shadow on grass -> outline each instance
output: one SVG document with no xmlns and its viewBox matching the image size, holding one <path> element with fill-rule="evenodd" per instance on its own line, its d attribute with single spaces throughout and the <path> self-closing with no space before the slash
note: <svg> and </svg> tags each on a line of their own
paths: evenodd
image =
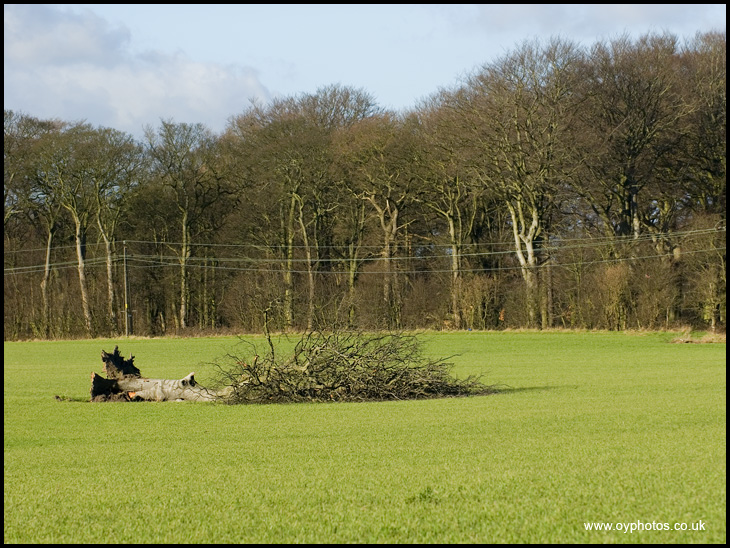
<svg viewBox="0 0 730 548">
<path fill-rule="evenodd" d="M 513 387 L 505 385 L 499 385 L 497 386 L 490 386 L 488 390 L 483 393 L 472 394 L 472 396 L 508 394 L 526 392 L 540 392 L 563 389 L 577 389 L 579 385 L 555 385 L 543 386 L 521 387 Z M 88 397 L 72 397 L 55 395 L 54 399 L 60 402 L 93 403 Z M 415 399 L 442 399 L 440 398 L 412 398 Z M 311 402 L 296 402 L 299 403 L 313 403 Z M 373 401 L 382 401 L 380 400 L 370 400 Z M 351 402 L 354 403 L 363 403 L 361 402 Z M 326 404 L 331 402 L 322 402 Z M 343 404 L 348 402 L 339 402 Z M 447 398 L 447 395 L 442 398 Z"/>
<path fill-rule="evenodd" d="M 494 387 L 494 394 L 503 394 L 525 392 L 539 392 L 562 389 L 577 389 L 579 385 L 550 385 L 548 386 L 518 387 L 502 386 Z"/>
<path fill-rule="evenodd" d="M 63 402 L 73 402 L 88 403 L 91 401 L 88 396 L 84 397 L 75 397 L 63 396 L 55 395 L 54 398 L 56 401 Z"/>
</svg>

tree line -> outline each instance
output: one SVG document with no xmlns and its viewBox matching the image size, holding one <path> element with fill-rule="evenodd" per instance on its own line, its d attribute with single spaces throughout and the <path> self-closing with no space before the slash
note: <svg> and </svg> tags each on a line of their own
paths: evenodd
<svg viewBox="0 0 730 548">
<path fill-rule="evenodd" d="M 524 328 L 650 329 L 689 325 L 724 329 L 726 309 L 725 221 L 726 165 L 725 32 L 708 32 L 683 41 L 668 33 L 649 33 L 637 39 L 621 36 L 585 47 L 561 38 L 526 42 L 403 113 L 382 109 L 367 91 L 339 85 L 246 107 L 217 135 L 203 125 L 162 120 L 139 140 L 116 129 L 4 111 L 4 339 L 237 331 L 286 330 L 302 330 L 333 323 L 364 329 L 481 329 Z"/>
</svg>

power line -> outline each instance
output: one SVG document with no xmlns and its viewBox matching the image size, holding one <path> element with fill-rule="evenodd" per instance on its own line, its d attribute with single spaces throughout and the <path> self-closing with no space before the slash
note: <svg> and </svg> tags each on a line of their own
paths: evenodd
<svg viewBox="0 0 730 548">
<path fill-rule="evenodd" d="M 256 271 L 261 272 L 282 272 L 283 268 L 262 268 L 262 266 L 281 265 L 285 263 L 308 264 L 342 263 L 353 259 L 348 257 L 336 258 L 322 258 L 311 260 L 303 258 L 221 257 L 188 257 L 185 264 L 190 268 L 210 268 L 216 270 Z M 414 262 L 432 260 L 450 260 L 453 256 L 448 252 L 451 246 L 441 246 L 447 249 L 445 253 L 438 255 L 417 255 L 386 257 L 376 255 L 355 258 L 359 266 L 370 263 L 385 262 L 396 264 L 403 261 Z M 130 262 L 146 264 L 143 266 L 136 264 L 136 268 L 167 267 L 181 267 L 179 256 L 169 255 L 130 254 L 126 257 Z M 591 249 L 615 243 L 612 239 L 567 239 L 563 242 L 580 242 L 573 245 L 546 246 L 535 249 L 539 253 L 562 252 L 579 249 Z M 18 274 L 42 272 L 47 268 L 45 263 L 27 266 L 5 267 L 5 274 Z M 500 251 L 488 251 L 458 254 L 460 259 L 511 255 L 515 253 L 514 249 Z M 670 235 L 687 239 L 696 236 L 726 231 L 724 227 L 719 229 L 706 229 L 669 233 Z M 78 261 L 51 262 L 47 267 L 59 270 L 78 267 Z M 521 269 L 517 266 L 511 267 L 460 269 L 461 272 L 476 272 Z M 624 259 L 613 258 L 604 260 L 563 263 L 562 265 L 591 264 L 624 260 L 636 260 L 631 257 Z M 91 267 L 106 263 L 106 256 L 86 259 L 85 266 Z M 652 241 L 658 236 L 650 235 L 641 240 L 631 240 L 618 243 L 631 244 Z M 451 270 L 421 269 L 410 272 L 451 272 Z M 654 258 L 671 256 L 671 252 L 666 254 L 647 255 L 640 258 Z M 683 254 L 709 252 L 717 249 L 683 251 Z M 349 271 L 327 271 L 317 270 L 318 273 L 327 273 L 342 274 Z M 248 264 L 258 266 L 250 268 L 223 265 Z M 290 273 L 307 273 L 309 270 L 297 270 L 291 269 Z M 116 254 L 112 259 L 116 264 L 121 260 Z M 560 266 L 562 264 L 551 261 L 551 265 Z M 136 243 L 151 243 L 137 240 Z"/>
<path fill-rule="evenodd" d="M 642 241 L 652 241 L 657 238 L 680 237 L 696 234 L 707 234 L 726 231 L 725 226 L 702 229 L 695 229 L 683 231 L 644 233 L 636 237 L 632 236 L 614 237 L 609 236 L 572 238 L 554 238 L 553 241 L 562 242 L 588 241 L 593 242 L 597 245 L 603 245 L 607 243 L 619 243 L 630 244 Z M 253 244 L 249 243 L 235 244 L 195 243 L 186 243 L 191 247 L 208 247 L 213 248 L 220 247 L 239 248 L 268 249 L 290 247 L 296 249 L 314 248 L 316 246 L 267 244 Z M 510 239 L 506 241 L 496 241 L 459 244 L 462 247 L 481 247 L 485 246 L 514 245 L 514 240 Z M 182 246 L 182 242 L 169 242 L 134 240 L 125 240 L 129 243 L 149 245 Z M 417 247 L 442 248 L 448 249 L 453 246 L 449 243 L 443 244 L 430 243 L 416 246 Z M 338 245 L 318 245 L 318 249 L 341 249 L 349 245 L 345 243 Z M 360 245 L 358 249 L 373 249 L 378 250 L 382 249 L 382 245 Z M 557 250 L 559 247 L 554 245 Z"/>
<path fill-rule="evenodd" d="M 658 254 L 619 258 L 611 258 L 561 263 L 555 262 L 544 263 L 536 266 L 536 268 L 545 268 L 549 267 L 566 268 L 573 266 L 582 266 L 587 267 L 598 264 L 613 263 L 672 257 L 672 253 Z M 208 264 L 186 264 L 186 268 L 193 269 L 207 268 L 218 271 L 251 272 L 274 274 L 280 274 L 284 272 L 295 274 L 309 274 L 308 270 L 287 270 L 280 268 L 255 268 L 237 267 Z M 182 265 L 178 262 L 167 262 L 154 259 L 145 259 L 130 255 L 127 259 L 129 269 L 175 268 L 179 269 Z M 371 271 L 363 271 L 358 269 L 358 275 L 381 275 L 393 273 L 414 275 L 421 274 L 436 274 L 453 273 L 452 269 L 406 269 Z M 497 272 L 522 270 L 522 266 L 511 266 L 468 268 L 460 268 L 458 272 L 463 273 Z M 316 270 L 317 275 L 347 275 L 350 271 L 344 270 Z M 684 255 L 719 252 L 717 248 L 693 250 L 683 252 Z M 13 269 L 6 269 L 6 274 L 14 274 L 18 275 L 42 272 L 43 269 L 33 270 L 13 271 Z M 61 268 L 75 268 L 70 265 Z M 98 265 L 99 261 L 93 264 Z"/>
<path fill-rule="evenodd" d="M 614 237 L 608 236 L 573 238 L 553 238 L 552 241 L 561 243 L 570 242 L 590 242 L 587 246 L 598 246 L 610 243 L 630 244 L 647 241 L 652 241 L 657 238 L 680 238 L 692 235 L 698 235 L 725 232 L 726 226 L 711 228 L 669 232 L 644 233 L 636 237 L 632 236 Z M 190 247 L 247 249 L 266 250 L 285 247 L 284 245 L 243 243 L 233 244 L 207 243 L 189 243 L 185 244 Z M 514 240 L 510 239 L 506 241 L 496 241 L 459 244 L 463 248 L 514 245 Z M 127 244 L 138 244 L 170 247 L 175 246 L 182 246 L 181 242 L 135 240 L 127 240 Z M 4 254 L 12 254 L 45 252 L 47 248 L 37 248 L 13 250 L 4 250 Z M 429 243 L 415 246 L 437 249 L 441 248 L 446 249 L 451 248 L 452 244 Z M 344 243 L 339 245 L 320 245 L 316 247 L 324 250 L 345 248 L 348 244 Z M 360 245 L 357 249 L 370 250 L 381 250 L 383 245 Z M 76 245 L 54 246 L 51 250 L 75 249 Z M 553 244 L 548 247 L 544 246 L 540 249 L 562 249 L 566 247 Z M 313 248 L 314 246 L 297 245 L 287 246 L 296 249 L 302 249 Z M 88 248 L 102 247 L 104 243 L 87 244 Z"/>
<path fill-rule="evenodd" d="M 238 262 L 257 264 L 289 262 L 294 263 L 340 263 L 353 259 L 349 257 L 308 259 L 304 258 L 286 258 L 276 257 L 272 258 L 250 257 L 216 257 L 191 257 L 187 259 L 187 264 L 197 261 Z M 438 246 L 446 249 L 445 254 L 435 255 L 418 255 L 396 256 L 388 258 L 376 255 L 354 258 L 361 263 L 384 261 L 414 261 L 448 259 L 452 257 L 450 252 L 451 246 Z M 535 249 L 535 253 L 563 252 L 567 250 L 582 249 L 587 249 L 604 246 L 608 243 L 614 243 L 610 240 L 598 242 L 591 240 L 585 240 L 571 239 L 573 240 L 562 240 L 566 242 L 572 241 L 584 243 L 573 245 L 558 245 L 542 246 Z M 498 255 L 510 255 L 515 253 L 514 249 L 499 251 L 465 252 L 458 253 L 460 258 L 488 257 Z M 136 254 L 135 257 L 148 259 L 157 258 L 161 260 L 177 260 L 179 256 L 157 254 L 153 255 Z M 688 238 L 692 235 L 705 234 L 710 232 L 700 231 L 687 231 L 683 237 Z M 632 240 L 621 243 L 632 244 L 638 242 L 648 242 L 649 238 L 641 240 Z M 711 233 L 718 232 L 712 228 Z M 382 246 L 377 249 L 382 250 Z"/>
<path fill-rule="evenodd" d="M 623 262 L 672 257 L 672 253 L 659 254 L 620 258 L 612 258 L 564 263 L 552 262 L 540 264 L 535 268 L 579 266 L 577 265 L 589 266 L 597 264 Z M 190 268 L 210 268 L 214 270 L 247 272 L 276 273 L 308 274 L 309 270 L 293 270 L 278 268 L 251 268 L 214 265 L 186 264 Z M 425 274 L 452 273 L 453 269 L 447 269 L 398 270 L 378 271 L 357 270 L 357 275 L 380 275 L 393 273 L 404 274 Z M 522 266 L 515 266 L 486 267 L 474 268 L 459 268 L 460 273 L 497 272 L 521 270 Z M 143 266 L 138 266 L 135 268 L 181 267 L 179 262 L 173 263 L 139 260 L 135 257 L 133 260 L 144 263 L 150 263 Z M 316 270 L 315 274 L 344 275 L 350 274 L 348 270 Z M 717 248 L 702 249 L 683 252 L 684 255 L 717 252 Z"/>
</svg>

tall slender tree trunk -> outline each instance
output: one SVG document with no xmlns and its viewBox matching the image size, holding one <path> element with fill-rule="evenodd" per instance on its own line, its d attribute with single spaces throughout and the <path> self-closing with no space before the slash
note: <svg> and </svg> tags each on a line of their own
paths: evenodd
<svg viewBox="0 0 730 548">
<path fill-rule="evenodd" d="M 77 267 L 80 287 L 82 310 L 84 318 L 85 328 L 89 336 L 93 336 L 92 319 L 90 309 L 88 291 L 88 286 L 86 278 L 85 269 L 86 233 L 85 228 L 78 216 L 74 215 L 75 227 L 75 235 L 77 259 L 78 262 Z"/>
<path fill-rule="evenodd" d="M 541 326 L 543 330 L 554 326 L 554 315 L 553 311 L 554 307 L 553 299 L 552 272 L 551 260 L 549 257 L 542 266 L 540 272 L 540 276 L 541 280 L 540 285 L 541 292 L 540 299 L 540 310 Z"/>
<path fill-rule="evenodd" d="M 449 229 L 451 256 L 451 304 L 453 316 L 454 328 L 460 330 L 462 323 L 462 314 L 460 298 L 461 288 L 460 263 L 461 263 L 461 247 L 457 238 L 455 222 L 452 214 L 447 217 Z"/>
<path fill-rule="evenodd" d="M 359 257 L 359 251 L 362 244 L 365 221 L 365 204 L 364 201 L 359 204 L 357 219 L 352 239 L 348 245 L 348 325 L 351 327 L 355 326 L 356 320 L 356 302 L 355 283 L 360 262 Z"/>
<path fill-rule="evenodd" d="M 208 328 L 215 329 L 216 325 L 215 279 L 215 273 L 216 263 L 215 259 L 209 256 L 209 252 L 207 250 L 203 260 L 202 279 L 202 287 L 200 293 L 200 302 L 199 306 L 200 312 L 198 324 L 201 329 Z"/>
<path fill-rule="evenodd" d="M 118 333 L 118 328 L 115 301 L 116 301 L 115 295 L 113 273 L 113 265 L 112 246 L 110 240 L 102 226 L 100 220 L 99 223 L 100 232 L 105 245 L 107 280 L 107 312 L 110 324 L 111 331 L 114 336 Z"/>
<path fill-rule="evenodd" d="M 308 286 L 308 298 L 307 321 L 307 330 L 311 332 L 314 323 L 315 307 L 315 287 L 311 249 L 309 245 L 309 240 L 303 216 L 303 199 L 297 195 L 298 211 L 298 220 L 302 235 L 305 250 L 306 258 Z"/>
<path fill-rule="evenodd" d="M 633 239 L 638 239 L 641 234 L 641 222 L 639 213 L 638 194 L 638 184 L 632 179 L 629 184 L 630 203 L 631 221 L 632 235 Z"/>
<path fill-rule="evenodd" d="M 400 308 L 396 292 L 397 284 L 396 274 L 393 264 L 393 248 L 396 236 L 399 228 L 398 224 L 399 208 L 389 200 L 386 200 L 386 207 L 381 207 L 375 199 L 375 195 L 371 195 L 367 198 L 373 205 L 378 215 L 383 233 L 383 246 L 382 255 L 384 267 L 383 296 L 384 304 L 388 317 L 388 328 L 396 328 L 400 326 Z"/>
<path fill-rule="evenodd" d="M 527 264 L 522 267 L 521 272 L 526 285 L 526 293 L 528 321 L 528 327 L 532 328 L 537 327 L 537 301 L 539 293 L 538 277 L 533 266 Z"/>
<path fill-rule="evenodd" d="M 355 291 L 355 285 L 358 261 L 357 258 L 357 249 L 354 243 L 350 243 L 348 247 L 349 252 L 348 265 L 348 326 L 353 327 L 356 322 Z"/>
<path fill-rule="evenodd" d="M 292 330 L 294 323 L 293 300 L 294 302 L 293 277 L 293 256 L 294 234 L 294 225 L 296 206 L 296 192 L 292 191 L 290 197 L 290 201 L 285 218 L 281 219 L 284 226 L 285 248 L 285 261 L 283 274 L 284 288 L 284 314 L 285 330 Z"/>
<path fill-rule="evenodd" d="M 55 226 L 53 225 L 48 228 L 43 276 L 40 284 L 42 300 L 42 320 L 41 330 L 44 337 L 47 338 L 50 336 L 50 307 L 48 293 L 48 285 L 50 278 L 51 269 L 50 264 L 52 243 L 55 231 Z"/>
<path fill-rule="evenodd" d="M 188 224 L 188 212 L 183 210 L 182 227 L 182 238 L 180 254 L 180 295 L 179 328 L 184 329 L 187 325 L 187 313 L 188 295 L 189 291 L 188 286 L 187 265 L 190 254 L 189 229 Z"/>
</svg>

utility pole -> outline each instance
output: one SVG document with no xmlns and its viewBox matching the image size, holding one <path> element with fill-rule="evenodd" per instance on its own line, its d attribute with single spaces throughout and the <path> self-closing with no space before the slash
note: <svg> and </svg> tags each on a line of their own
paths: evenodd
<svg viewBox="0 0 730 548">
<path fill-rule="evenodd" d="M 124 281 L 124 298 L 125 320 L 125 336 L 130 336 L 132 329 L 131 313 L 129 309 L 129 287 L 128 280 L 127 257 L 127 252 L 126 241 L 123 241 L 123 259 Z"/>
</svg>

